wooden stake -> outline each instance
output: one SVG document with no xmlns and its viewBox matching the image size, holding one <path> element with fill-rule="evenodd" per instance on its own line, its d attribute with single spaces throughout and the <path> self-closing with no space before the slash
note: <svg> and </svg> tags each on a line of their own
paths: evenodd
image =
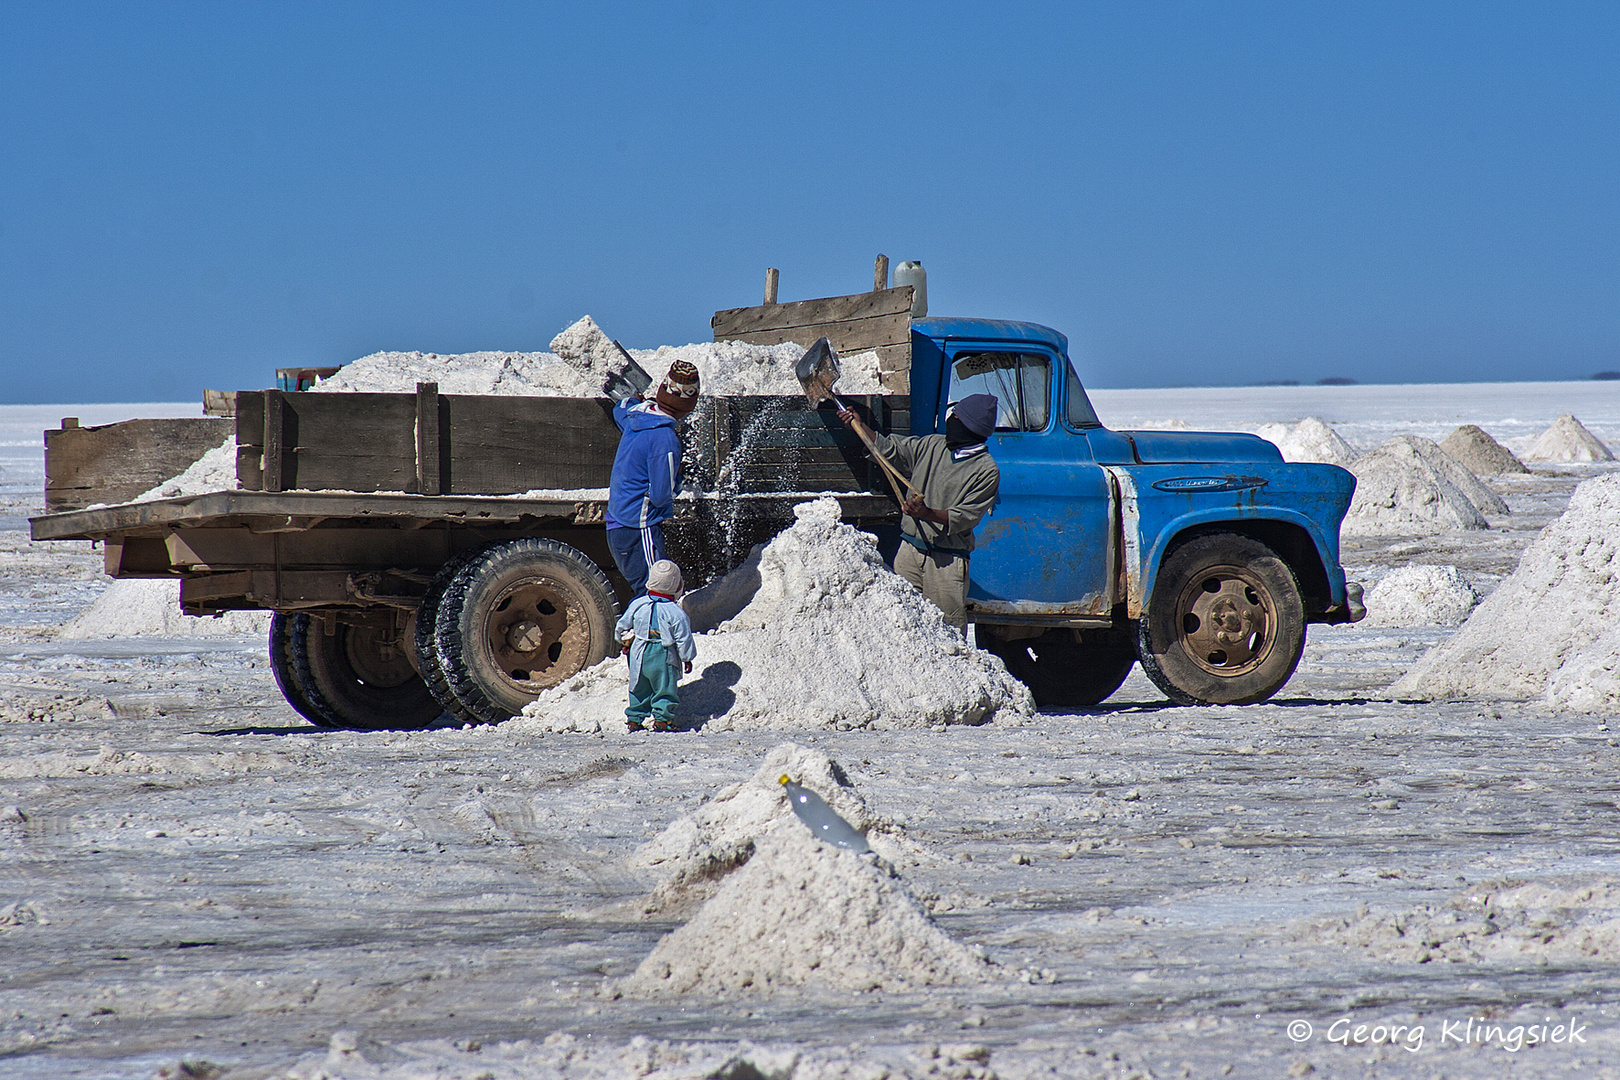
<svg viewBox="0 0 1620 1080">
<path fill-rule="evenodd" d="M 874 269 L 874 293 L 888 289 L 889 259 L 885 254 L 880 254 L 876 257 Z"/>
<path fill-rule="evenodd" d="M 779 276 L 779 270 L 775 268 L 767 268 L 764 295 L 764 304 L 773 305 L 777 303 Z"/>
</svg>

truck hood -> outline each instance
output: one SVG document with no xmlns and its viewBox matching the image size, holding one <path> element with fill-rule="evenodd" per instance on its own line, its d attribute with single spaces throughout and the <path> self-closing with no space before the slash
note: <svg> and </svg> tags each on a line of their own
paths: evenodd
<svg viewBox="0 0 1620 1080">
<path fill-rule="evenodd" d="M 1144 464 L 1247 462 L 1279 462 L 1283 460 L 1279 449 L 1270 442 L 1252 434 L 1167 431 L 1126 431 L 1121 434 L 1133 444 L 1135 461 Z"/>
</svg>

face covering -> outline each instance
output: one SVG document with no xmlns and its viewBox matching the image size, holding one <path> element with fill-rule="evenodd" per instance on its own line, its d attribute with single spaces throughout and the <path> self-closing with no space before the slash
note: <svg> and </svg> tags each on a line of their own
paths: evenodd
<svg viewBox="0 0 1620 1080">
<path fill-rule="evenodd" d="M 979 444 L 984 443 L 986 439 L 970 431 L 960 419 L 952 415 L 946 419 L 945 434 L 948 448 L 954 451 Z"/>
</svg>

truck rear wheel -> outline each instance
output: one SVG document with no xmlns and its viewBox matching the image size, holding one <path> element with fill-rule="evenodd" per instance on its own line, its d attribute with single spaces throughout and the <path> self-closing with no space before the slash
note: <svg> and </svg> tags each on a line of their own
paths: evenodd
<svg viewBox="0 0 1620 1080">
<path fill-rule="evenodd" d="M 1305 639 L 1305 619 L 1302 595 L 1291 568 L 1270 547 L 1249 537 L 1230 533 L 1214 533 L 1196 537 L 1171 552 L 1161 565 L 1144 618 L 1139 623 L 1138 654 L 1145 672 L 1166 695 L 1179 704 L 1247 704 L 1267 700 L 1285 685 L 1299 662 Z"/>
<path fill-rule="evenodd" d="M 328 726 L 358 730 L 413 729 L 428 726 L 444 712 L 412 665 L 406 651 L 410 646 L 399 632 L 370 625 L 339 622 L 329 634 L 323 620 L 300 614 L 292 616 L 289 646 L 294 681 L 315 711 L 330 721 Z"/>
<path fill-rule="evenodd" d="M 318 727 L 331 728 L 339 726 L 334 721 L 317 710 L 304 688 L 298 683 L 292 656 L 293 624 L 298 619 L 308 620 L 308 616 L 276 612 L 273 616 L 268 637 L 268 656 L 274 678 L 285 699 L 302 716 Z"/>
<path fill-rule="evenodd" d="M 1042 707 L 1087 706 L 1098 704 L 1113 694 L 1125 680 L 1136 660 L 1135 648 L 1128 644 L 1096 644 L 1077 642 L 1073 630 L 1052 628 L 1038 637 L 1008 641 L 985 632 L 982 638 L 984 647 L 1002 659 L 1010 673 L 1029 688 L 1037 705 Z"/>
<path fill-rule="evenodd" d="M 417 661 L 421 675 L 429 690 L 447 714 L 464 724 L 479 722 L 479 718 L 469 711 L 454 695 L 442 666 L 438 662 L 434 639 L 438 611 L 450 580 L 480 552 L 474 549 L 454 556 L 440 568 L 418 607 L 413 625 Z"/>
<path fill-rule="evenodd" d="M 512 717 L 542 692 L 608 656 L 618 609 L 609 580 L 588 556 L 568 545 L 550 539 L 526 538 L 486 548 L 451 577 L 439 601 L 433 637 L 433 654 L 455 699 L 478 720 L 495 723 Z"/>
</svg>

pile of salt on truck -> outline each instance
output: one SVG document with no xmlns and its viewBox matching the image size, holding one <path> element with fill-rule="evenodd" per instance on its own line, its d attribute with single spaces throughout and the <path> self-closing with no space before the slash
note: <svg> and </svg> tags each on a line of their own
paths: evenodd
<svg viewBox="0 0 1620 1080">
<path fill-rule="evenodd" d="M 415 393 L 237 392 L 234 418 L 148 420 L 46 431 L 48 513 L 30 521 L 34 540 L 100 540 L 112 578 L 178 578 L 182 610 L 198 616 L 248 608 L 273 610 L 269 661 L 287 701 L 314 725 L 360 729 L 424 727 L 446 714 L 465 722 L 498 722 L 614 649 L 613 623 L 629 592 L 607 552 L 602 516 L 618 434 L 606 399 L 447 395 L 421 383 Z M 979 528 L 967 610 L 979 644 L 999 655 L 1044 706 L 1092 705 L 1114 693 L 1135 663 L 1176 703 L 1253 703 L 1273 696 L 1300 660 L 1307 624 L 1352 622 L 1363 616 L 1360 586 L 1344 580 L 1338 534 L 1355 482 L 1343 468 L 1284 462 L 1274 445 L 1250 434 L 1107 430 L 1097 419 L 1061 332 L 1028 322 L 926 317 L 910 285 L 888 288 L 886 260 L 880 258 L 872 293 L 776 304 L 771 271 L 764 305 L 716 312 L 714 339 L 807 345 L 825 335 L 841 353 L 877 350 L 885 394 L 847 399 L 883 432 L 940 432 L 949 403 L 970 393 L 994 393 L 1001 407 L 990 449 L 1001 469 L 1000 502 Z M 828 406 L 812 409 L 803 397 L 705 397 L 683 428 L 687 490 L 667 534 L 671 553 L 697 581 L 714 579 L 791 521 L 791 505 L 814 494 L 836 496 L 847 521 L 895 541 L 898 510 L 877 467 Z M 127 500 L 178 472 L 226 437 L 235 425 L 238 489 L 134 503 Z"/>
</svg>

